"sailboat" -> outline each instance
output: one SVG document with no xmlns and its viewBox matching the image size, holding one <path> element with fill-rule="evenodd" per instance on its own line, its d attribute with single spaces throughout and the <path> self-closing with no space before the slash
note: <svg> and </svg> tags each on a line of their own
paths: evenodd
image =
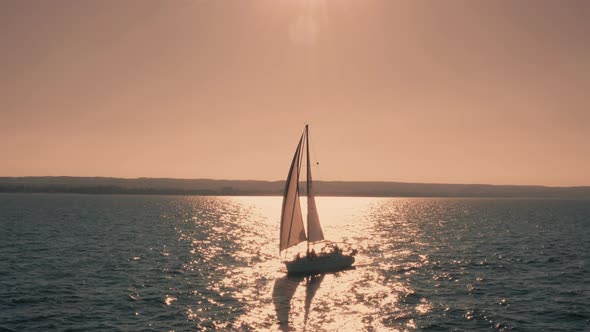
<svg viewBox="0 0 590 332">
<path fill-rule="evenodd" d="M 350 268 L 355 260 L 356 249 L 346 253 L 334 243 L 325 240 L 321 226 L 316 205 L 313 186 L 309 148 L 309 129 L 307 124 L 298 144 L 290 167 L 285 186 L 283 198 L 280 229 L 279 255 L 285 250 L 285 264 L 289 274 L 332 272 Z M 300 194 L 299 182 L 303 157 L 304 145 L 306 154 L 306 168 L 307 176 L 306 180 L 307 206 L 307 229 L 304 228 L 303 216 L 299 198 Z M 307 253 L 303 256 L 298 255 L 291 260 L 287 260 L 287 249 L 299 244 L 307 240 Z M 324 243 L 324 247 L 317 254 L 314 249 L 310 250 L 310 245 Z"/>
</svg>

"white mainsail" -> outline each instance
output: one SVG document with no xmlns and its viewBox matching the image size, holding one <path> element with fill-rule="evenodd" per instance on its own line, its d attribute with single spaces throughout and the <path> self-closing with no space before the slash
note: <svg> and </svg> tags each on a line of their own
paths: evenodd
<svg viewBox="0 0 590 332">
<path fill-rule="evenodd" d="M 302 135 L 293 158 L 285 187 L 281 217 L 280 232 L 280 251 L 284 250 L 307 240 L 304 228 L 302 214 L 299 197 L 299 178 L 301 159 L 301 153 L 304 136 Z"/>
<path fill-rule="evenodd" d="M 306 139 L 307 161 L 307 229 L 308 241 L 313 242 L 320 241 L 324 240 L 324 235 L 320 223 L 317 209 L 315 199 L 313 188 L 311 170 L 311 163 L 309 149 L 309 135 L 308 128 L 306 125 Z"/>
</svg>

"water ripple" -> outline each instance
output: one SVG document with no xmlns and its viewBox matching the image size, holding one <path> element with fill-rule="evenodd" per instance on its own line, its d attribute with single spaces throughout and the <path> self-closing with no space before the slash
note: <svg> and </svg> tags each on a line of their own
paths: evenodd
<svg viewBox="0 0 590 332">
<path fill-rule="evenodd" d="M 224 197 L 48 195 L 9 195 L 0 195 L 0 330 L 153 330 L 162 331 L 220 330 L 401 331 L 424 330 L 548 330 L 581 331 L 590 329 L 590 289 L 588 285 L 590 244 L 590 202 L 570 200 L 318 198 L 318 207 L 327 238 L 348 243 L 360 250 L 355 269 L 332 274 L 303 277 L 287 277 L 278 258 L 278 218 L 281 206 L 279 197 Z"/>
</svg>

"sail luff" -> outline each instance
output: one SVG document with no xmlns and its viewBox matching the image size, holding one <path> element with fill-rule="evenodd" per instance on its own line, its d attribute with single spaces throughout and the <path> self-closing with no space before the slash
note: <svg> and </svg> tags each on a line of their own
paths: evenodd
<svg viewBox="0 0 590 332">
<path fill-rule="evenodd" d="M 313 184 L 311 170 L 311 162 L 309 149 L 310 143 L 308 127 L 306 124 L 306 143 L 307 165 L 307 233 L 308 243 L 311 242 L 321 241 L 324 240 L 324 235 L 320 223 L 316 205 L 315 200 L 313 189 Z"/>
<path fill-rule="evenodd" d="M 294 202 L 292 207 L 289 226 L 289 230 L 287 233 L 287 245 L 285 249 L 289 247 L 290 242 L 293 228 L 293 224 L 296 214 L 300 210 L 299 193 L 299 182 L 301 158 L 301 150 L 299 150 L 297 154 L 297 158 L 296 165 L 297 168 L 296 173 L 297 174 L 295 183 L 297 183 L 294 196 L 295 196 Z"/>
<path fill-rule="evenodd" d="M 299 197 L 299 181 L 302 147 L 304 136 L 302 134 L 293 158 L 285 186 L 281 216 L 280 233 L 280 239 L 279 252 L 297 244 L 307 239 L 303 226 L 303 221 Z"/>
</svg>

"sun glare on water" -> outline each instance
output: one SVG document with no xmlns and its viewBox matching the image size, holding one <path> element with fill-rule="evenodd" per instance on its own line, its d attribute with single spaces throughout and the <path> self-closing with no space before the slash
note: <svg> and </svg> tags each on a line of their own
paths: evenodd
<svg viewBox="0 0 590 332">
<path fill-rule="evenodd" d="M 401 280 L 384 278 L 380 271 L 399 268 L 397 264 L 413 253 L 402 250 L 390 250 L 384 257 L 388 263 L 377 263 L 372 256 L 377 248 L 386 247 L 382 242 L 389 241 L 390 237 L 383 238 L 373 236 L 375 227 L 380 227 L 374 221 L 391 199 L 369 198 L 340 198 L 318 197 L 317 204 L 326 239 L 350 244 L 361 251 L 357 257 L 356 270 L 305 277 L 288 277 L 279 257 L 278 243 L 281 197 L 211 197 L 199 199 L 225 213 L 218 216 L 221 221 L 212 225 L 220 238 L 230 236 L 233 240 L 220 249 L 211 245 L 219 239 L 200 239 L 198 234 L 181 234 L 182 240 L 192 240 L 195 252 L 212 260 L 221 255 L 231 255 L 228 259 L 237 262 L 231 265 L 219 265 L 215 268 L 225 276 L 217 282 L 207 285 L 205 290 L 195 288 L 195 292 L 216 293 L 236 299 L 248 308 L 231 327 L 253 327 L 257 329 L 284 330 L 328 330 L 351 331 L 363 330 L 368 326 L 383 327 L 380 322 L 366 322 L 385 308 L 396 315 L 409 315 L 408 310 L 422 314 L 428 312 L 430 305 L 426 299 L 419 301 L 413 309 L 397 305 L 400 298 L 414 292 L 411 286 Z M 398 237 L 416 233 L 407 222 L 399 231 Z M 206 211 L 195 211 L 197 221 L 203 222 L 208 218 Z M 187 319 L 195 318 L 198 308 L 188 308 Z M 404 321 L 403 329 L 414 329 L 412 319 Z M 378 269 L 369 269 L 365 266 L 376 265 Z M 186 265 L 197 267 L 197 262 Z M 219 302 L 219 306 L 230 305 Z M 413 273 L 409 269 L 403 273 Z M 305 208 L 305 200 L 301 202 Z"/>
</svg>

